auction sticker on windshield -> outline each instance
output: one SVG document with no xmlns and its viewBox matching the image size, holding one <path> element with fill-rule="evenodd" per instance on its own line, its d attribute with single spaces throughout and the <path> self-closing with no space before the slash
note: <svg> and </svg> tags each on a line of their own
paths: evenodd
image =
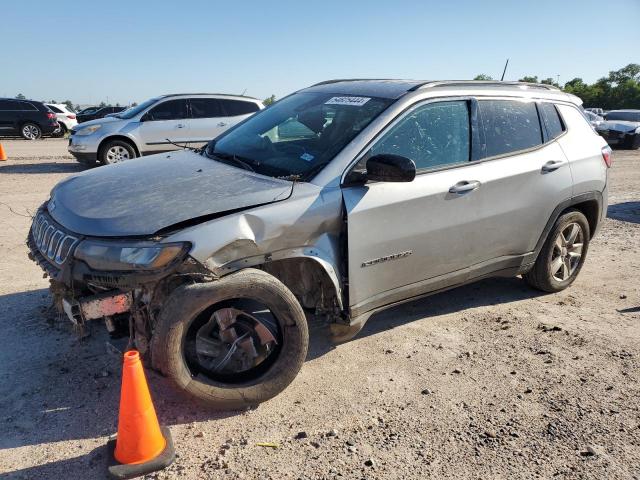
<svg viewBox="0 0 640 480">
<path fill-rule="evenodd" d="M 371 99 L 368 97 L 343 96 L 338 97 L 333 97 L 324 104 L 331 105 L 343 105 L 362 106 Z"/>
</svg>

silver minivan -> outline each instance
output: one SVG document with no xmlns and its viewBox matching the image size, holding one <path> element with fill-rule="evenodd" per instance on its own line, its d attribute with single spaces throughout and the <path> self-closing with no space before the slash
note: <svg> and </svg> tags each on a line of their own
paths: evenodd
<svg viewBox="0 0 640 480">
<path fill-rule="evenodd" d="M 81 163 L 94 164 L 98 161 L 103 164 L 116 163 L 140 156 L 149 155 L 184 148 L 189 146 L 197 147 L 201 146 L 264 107 L 261 101 L 251 97 L 216 94 L 174 94 L 155 97 L 129 109 L 94 120 L 84 122 L 74 127 L 70 132 L 68 151 Z"/>
<path fill-rule="evenodd" d="M 169 376 L 178 387 L 214 408 L 244 408 L 276 396 L 294 379 L 306 358 L 309 338 L 307 316 L 318 315 L 327 321 L 335 342 L 354 337 L 373 313 L 389 306 L 488 277 L 521 275 L 533 288 L 554 293 L 570 286 L 582 268 L 590 242 L 605 217 L 611 150 L 583 116 L 579 99 L 547 85 L 500 82 L 438 82 L 390 80 L 336 80 L 318 84 L 291 94 L 209 142 L 204 149 L 178 151 L 85 172 L 59 183 L 35 217 L 28 241 L 32 257 L 51 276 L 54 301 L 73 323 L 86 327 L 95 319 L 103 319 L 112 336 L 127 336 L 152 366 Z"/>
</svg>

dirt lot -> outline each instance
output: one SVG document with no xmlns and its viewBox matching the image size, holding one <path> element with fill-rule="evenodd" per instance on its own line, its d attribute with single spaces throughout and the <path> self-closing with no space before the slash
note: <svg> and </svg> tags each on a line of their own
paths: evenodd
<svg viewBox="0 0 640 480">
<path fill-rule="evenodd" d="M 312 325 L 312 346 L 302 373 L 282 395 L 252 411 L 212 415 L 175 394 L 163 377 L 147 372 L 160 420 L 171 428 L 179 457 L 171 468 L 147 478 L 243 478 L 247 479 L 320 478 L 598 478 L 640 479 L 640 158 L 640 152 L 616 151 L 611 172 L 609 219 L 591 247 L 585 267 L 572 288 L 549 296 L 529 289 L 520 278 L 488 280 L 393 309 L 374 317 L 358 338 L 335 348 L 325 340 L 318 325 Z M 16 479 L 105 478 L 105 441 L 116 429 L 121 364 L 100 324 L 91 337 L 80 340 L 65 319 L 59 319 L 48 309 L 47 283 L 38 267 L 27 259 L 24 241 L 32 214 L 57 181 L 84 169 L 67 155 L 65 140 L 25 141 L 3 141 L 10 159 L 0 169 L 0 477 Z M 259 447 L 256 442 L 277 442 L 279 449 Z"/>
</svg>

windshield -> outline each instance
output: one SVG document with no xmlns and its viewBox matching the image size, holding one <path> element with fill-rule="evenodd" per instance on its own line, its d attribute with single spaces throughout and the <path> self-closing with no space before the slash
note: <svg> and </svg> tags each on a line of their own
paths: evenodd
<svg viewBox="0 0 640 480">
<path fill-rule="evenodd" d="M 118 118 L 125 119 L 130 119 L 135 116 L 139 113 L 158 101 L 160 97 L 155 97 L 144 102 L 134 107 L 131 107 L 118 113 L 117 115 L 112 115 Z"/>
<path fill-rule="evenodd" d="M 277 177 L 294 177 L 308 179 L 318 172 L 376 117 L 393 102 L 389 99 L 310 92 L 301 92 L 287 97 L 253 116 L 239 126 L 208 145 L 205 154 L 211 158 L 232 161 L 244 168 L 249 168 L 261 174 Z"/>
</svg>

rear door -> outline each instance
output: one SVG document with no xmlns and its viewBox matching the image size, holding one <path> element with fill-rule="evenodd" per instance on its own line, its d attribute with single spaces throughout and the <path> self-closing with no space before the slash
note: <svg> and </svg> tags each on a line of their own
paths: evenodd
<svg viewBox="0 0 640 480">
<path fill-rule="evenodd" d="M 223 116 L 218 123 L 218 127 L 222 128 L 223 131 L 238 123 L 252 115 L 260 109 L 257 104 L 253 102 L 231 99 L 220 99 L 221 109 L 222 107 Z"/>
<path fill-rule="evenodd" d="M 160 103 L 151 108 L 148 112 L 144 114 L 139 128 L 141 141 L 145 152 L 155 152 L 173 150 L 183 148 L 170 143 L 173 142 L 183 144 L 190 141 L 188 112 L 186 99 L 172 99 Z"/>
<path fill-rule="evenodd" d="M 191 141 L 194 142 L 194 146 L 198 146 L 208 142 L 219 135 L 227 128 L 220 100 L 216 98 L 196 98 L 189 99 L 189 104 L 191 113 L 190 128 Z"/>
<path fill-rule="evenodd" d="M 0 135 L 8 135 L 16 133 L 16 125 L 19 112 L 17 111 L 18 107 L 18 102 L 11 100 L 0 100 Z"/>
</svg>

